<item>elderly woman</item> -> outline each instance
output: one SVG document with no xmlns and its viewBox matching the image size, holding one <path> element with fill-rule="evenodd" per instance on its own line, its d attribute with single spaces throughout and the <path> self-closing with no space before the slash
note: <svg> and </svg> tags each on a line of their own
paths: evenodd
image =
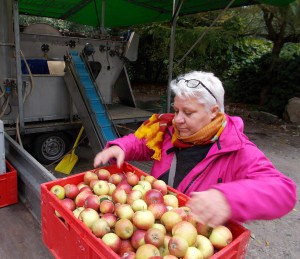
<svg viewBox="0 0 300 259">
<path fill-rule="evenodd" d="M 278 218 L 283 216 L 293 209 L 296 202 L 296 185 L 292 180 L 280 173 L 259 149 L 247 138 L 243 132 L 244 123 L 240 117 L 232 117 L 224 113 L 224 91 L 221 81 L 211 73 L 194 71 L 179 77 L 171 82 L 170 88 L 174 94 L 174 114 L 154 114 L 150 119 L 143 123 L 135 133 L 109 142 L 106 148 L 95 156 L 94 167 L 107 163 L 113 157 L 119 167 L 126 160 L 147 160 L 154 159 L 151 175 L 162 180 L 179 191 L 191 197 L 187 205 L 190 207 L 197 221 L 213 226 L 225 223 L 229 219 L 239 222 L 262 219 L 268 220 Z"/>
</svg>

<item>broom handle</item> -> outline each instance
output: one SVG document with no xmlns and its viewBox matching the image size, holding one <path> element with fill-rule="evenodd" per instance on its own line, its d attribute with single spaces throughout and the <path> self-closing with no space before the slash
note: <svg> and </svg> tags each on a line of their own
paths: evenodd
<svg viewBox="0 0 300 259">
<path fill-rule="evenodd" d="M 79 132 L 75 142 L 73 146 L 72 154 L 73 153 L 75 153 L 75 149 L 83 132 L 84 131 L 84 127 L 82 126 Z"/>
</svg>

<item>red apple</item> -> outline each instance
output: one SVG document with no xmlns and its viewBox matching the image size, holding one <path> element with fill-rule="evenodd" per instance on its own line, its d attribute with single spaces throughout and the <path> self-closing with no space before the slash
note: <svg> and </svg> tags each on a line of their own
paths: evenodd
<svg viewBox="0 0 300 259">
<path fill-rule="evenodd" d="M 104 200 L 100 202 L 100 204 L 99 208 L 100 212 L 104 214 L 107 213 L 113 213 L 115 209 L 115 207 L 114 203 L 110 200 Z"/>
<path fill-rule="evenodd" d="M 181 216 L 182 220 L 186 220 L 188 216 L 188 215 L 184 209 L 185 208 L 179 207 L 177 208 L 172 208 L 171 210 L 176 212 Z"/>
<path fill-rule="evenodd" d="M 213 229 L 209 237 L 209 239 L 214 247 L 214 248 L 219 249 L 221 249 L 225 247 L 229 244 L 231 243 L 233 238 L 232 233 L 228 227 L 221 225 L 214 228 Z"/>
<path fill-rule="evenodd" d="M 123 177 L 122 178 L 121 174 L 111 174 L 111 175 L 108 180 L 108 182 L 112 183 L 116 185 L 117 185 L 121 182 Z"/>
<path fill-rule="evenodd" d="M 85 199 L 90 195 L 92 195 L 92 192 L 89 190 L 85 190 L 80 192 L 79 193 L 75 198 L 75 203 L 77 207 L 83 207 L 84 205 Z"/>
<path fill-rule="evenodd" d="M 65 191 L 64 187 L 63 187 L 60 185 L 55 185 L 51 187 L 50 192 L 54 194 L 59 200 L 63 200 L 65 197 Z"/>
<path fill-rule="evenodd" d="M 211 257 L 214 253 L 214 248 L 212 244 L 208 238 L 202 235 L 197 235 L 197 237 L 196 241 L 194 245 L 196 248 L 200 250 L 203 256 L 203 259 L 207 259 Z"/>
<path fill-rule="evenodd" d="M 117 188 L 113 191 L 112 196 L 112 198 L 115 203 L 118 203 L 125 204 L 127 200 L 127 194 L 125 190 L 121 188 Z"/>
<path fill-rule="evenodd" d="M 197 222 L 196 225 L 197 233 L 200 235 L 202 235 L 206 237 L 209 237 L 211 233 L 213 228 L 207 225 L 208 224 L 203 224 L 199 222 Z"/>
<path fill-rule="evenodd" d="M 138 228 L 140 229 L 147 230 L 152 227 L 155 222 L 155 218 L 152 212 L 148 210 L 143 210 L 145 211 L 136 211 L 133 216 L 132 219 L 133 224 Z"/>
<path fill-rule="evenodd" d="M 66 197 L 71 199 L 75 199 L 75 198 L 79 193 L 79 189 L 77 185 L 75 184 L 67 184 L 64 186 L 65 192 Z"/>
<path fill-rule="evenodd" d="M 79 190 L 79 193 L 84 191 L 88 191 L 92 192 L 92 189 L 87 185 L 82 186 Z"/>
<path fill-rule="evenodd" d="M 166 183 L 162 180 L 155 180 L 152 184 L 152 189 L 154 189 L 158 190 L 164 195 L 166 195 L 168 192 L 168 187 Z"/>
<path fill-rule="evenodd" d="M 134 212 L 134 211 L 130 205 L 128 204 L 120 204 L 120 205 L 116 207 L 115 212 L 115 213 L 119 218 L 123 219 L 127 219 L 131 220 L 133 216 Z"/>
<path fill-rule="evenodd" d="M 87 227 L 91 229 L 92 226 L 94 222 L 98 219 L 99 219 L 99 215 L 98 212 L 93 209 L 89 208 L 85 208 L 85 209 L 81 211 L 78 217 L 78 219 L 82 221 Z"/>
<path fill-rule="evenodd" d="M 159 203 L 164 203 L 164 198 L 161 192 L 157 190 L 153 189 L 149 189 L 151 190 L 146 191 L 144 195 L 144 200 L 146 201 L 147 205 Z"/>
<path fill-rule="evenodd" d="M 196 242 L 197 236 L 197 231 L 194 225 L 191 223 L 187 221 L 181 221 L 174 225 L 171 231 L 173 236 L 180 236 L 186 240 L 189 246 L 191 246 Z"/>
<path fill-rule="evenodd" d="M 84 207 L 87 208 L 91 208 L 97 211 L 99 211 L 100 203 L 99 197 L 97 195 L 93 194 L 92 194 L 88 196 L 87 196 L 84 202 Z"/>
<path fill-rule="evenodd" d="M 163 203 L 158 203 L 154 204 L 150 204 L 148 207 L 148 211 L 149 209 L 153 214 L 155 218 L 156 219 L 160 219 L 163 214 L 168 211 L 168 210 L 165 204 Z"/>
<path fill-rule="evenodd" d="M 91 229 L 93 233 L 96 237 L 101 238 L 106 234 L 110 232 L 110 227 L 107 221 L 103 219 L 99 218 L 92 224 Z"/>
<path fill-rule="evenodd" d="M 65 208 L 72 211 L 76 209 L 76 205 L 74 200 L 69 198 L 64 198 L 66 199 L 61 200 L 61 202 Z"/>
<path fill-rule="evenodd" d="M 183 238 L 179 236 L 172 236 L 169 241 L 168 245 L 168 249 L 170 254 L 179 257 L 177 258 L 183 257 L 186 253 L 189 246 L 186 240 Z"/>
<path fill-rule="evenodd" d="M 132 245 L 134 249 L 136 249 L 143 244 L 145 244 L 144 236 L 146 232 L 146 230 L 136 229 L 133 233 L 133 234 L 130 240 L 131 240 L 131 245 Z"/>
<path fill-rule="evenodd" d="M 114 227 L 116 222 L 117 222 L 117 216 L 115 214 L 111 213 L 108 213 L 101 215 L 101 218 L 107 221 L 110 227 L 112 228 Z"/>
<path fill-rule="evenodd" d="M 121 241 L 120 237 L 119 237 L 114 233 L 107 233 L 102 237 L 102 241 L 108 246 L 115 252 L 118 254 L 121 246 Z"/>
<path fill-rule="evenodd" d="M 98 180 L 94 185 L 93 188 L 93 192 L 97 195 L 107 195 L 109 192 L 109 186 L 107 181 L 102 180 Z"/>
<path fill-rule="evenodd" d="M 133 251 L 129 251 L 122 253 L 120 252 L 121 259 L 135 259 L 136 257 L 135 256 L 135 252 Z"/>
<path fill-rule="evenodd" d="M 183 259 L 203 259 L 203 256 L 200 250 L 199 250 L 195 247 L 191 247 L 193 246 L 189 247 L 188 248 L 185 254 L 182 258 Z"/>
<path fill-rule="evenodd" d="M 134 231 L 134 227 L 132 223 L 129 219 L 123 218 L 124 219 L 119 219 L 116 223 L 114 229 L 116 234 L 122 239 L 127 239 L 131 238 L 132 235 Z"/>
<path fill-rule="evenodd" d="M 98 179 L 97 173 L 96 175 L 95 173 L 91 171 L 86 171 L 88 172 L 85 172 L 83 180 L 86 185 L 89 185 L 92 180 L 94 179 Z"/>
<path fill-rule="evenodd" d="M 151 244 L 144 244 L 139 247 L 136 252 L 136 259 L 144 259 L 149 258 L 153 256 L 160 256 L 160 252 L 159 252 L 158 248 Z"/>
<path fill-rule="evenodd" d="M 127 172 L 126 175 L 126 180 L 128 183 L 129 184 L 132 186 L 137 185 L 140 179 L 138 175 L 137 175 L 132 172 Z"/>
<path fill-rule="evenodd" d="M 157 228 L 153 228 L 148 229 L 145 234 L 144 239 L 146 244 L 151 244 L 157 247 L 158 249 L 164 242 L 164 238 L 165 234 L 159 229 Z"/>
<path fill-rule="evenodd" d="M 134 252 L 134 257 L 135 255 L 135 250 L 131 243 L 131 239 L 123 239 L 125 240 L 121 240 L 121 245 L 119 253 L 119 254 L 122 259 L 122 256 L 126 253 L 130 252 Z M 129 254 L 127 258 L 131 258 L 129 256 Z M 124 258 L 126 258 L 125 256 Z"/>
<path fill-rule="evenodd" d="M 132 190 L 132 186 L 125 180 L 127 179 L 123 180 L 116 186 L 116 188 L 120 188 L 124 189 L 127 194 Z"/>
<path fill-rule="evenodd" d="M 101 168 L 103 169 L 100 169 L 95 172 L 97 175 L 99 180 L 103 180 L 108 181 L 109 178 L 111 174 L 110 173 L 107 169 Z"/>
<path fill-rule="evenodd" d="M 88 186 L 87 187 L 89 186 L 83 182 L 81 182 L 77 184 L 78 189 L 81 190 L 81 188 Z"/>
<path fill-rule="evenodd" d="M 182 219 L 180 215 L 176 212 L 172 211 L 167 211 L 162 215 L 160 220 L 161 222 L 165 227 L 167 231 L 171 231 L 174 225 L 175 226 L 178 222 L 182 221 Z"/>
</svg>

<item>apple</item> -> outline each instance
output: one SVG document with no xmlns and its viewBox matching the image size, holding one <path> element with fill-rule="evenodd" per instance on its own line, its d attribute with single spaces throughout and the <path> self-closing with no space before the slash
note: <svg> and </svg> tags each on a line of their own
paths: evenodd
<svg viewBox="0 0 300 259">
<path fill-rule="evenodd" d="M 166 256 L 169 255 L 168 244 L 171 237 L 172 236 L 170 236 L 166 234 L 164 237 L 164 241 L 163 245 L 159 247 L 160 252 L 162 256 Z"/>
<path fill-rule="evenodd" d="M 147 204 L 148 205 L 158 203 L 164 203 L 164 197 L 160 191 L 153 189 L 151 189 L 145 192 L 144 197 L 143 197 Z"/>
<path fill-rule="evenodd" d="M 107 221 L 110 227 L 112 228 L 114 227 L 116 222 L 117 222 L 117 216 L 113 213 L 106 213 L 102 215 L 101 214 L 101 218 Z"/>
<path fill-rule="evenodd" d="M 135 255 L 135 250 L 131 243 L 131 239 L 124 239 L 122 240 L 121 241 L 121 246 L 119 252 L 120 257 L 122 258 L 122 256 L 126 253 L 130 252 L 134 252 L 134 257 Z M 129 256 L 128 254 L 128 258 L 130 258 Z"/>
<path fill-rule="evenodd" d="M 221 249 L 225 247 L 232 242 L 233 237 L 231 232 L 230 229 L 225 226 L 221 225 L 218 226 L 214 228 L 213 229 L 209 237 L 209 239 L 214 247 L 214 248 L 219 249 Z"/>
<path fill-rule="evenodd" d="M 160 252 L 159 252 L 158 248 L 151 244 L 142 244 L 136 251 L 136 259 L 144 259 L 148 258 L 152 256 L 160 256 Z"/>
<path fill-rule="evenodd" d="M 92 195 L 92 191 L 90 190 L 83 190 L 85 191 L 81 191 L 75 198 L 75 203 L 77 207 L 83 207 L 84 205 L 85 200 L 88 196 Z"/>
<path fill-rule="evenodd" d="M 127 219 L 131 220 L 133 216 L 134 212 L 133 208 L 128 204 L 120 204 L 120 205 L 116 207 L 115 212 L 116 215 L 121 219 Z"/>
<path fill-rule="evenodd" d="M 163 259 L 177 259 L 179 258 L 173 255 L 168 254 L 164 256 Z"/>
<path fill-rule="evenodd" d="M 181 216 L 182 220 L 186 220 L 188 216 L 188 215 L 184 209 L 185 208 L 179 207 L 175 208 L 172 208 L 171 210 L 176 212 Z"/>
<path fill-rule="evenodd" d="M 77 218 L 78 220 L 79 214 L 82 213 L 80 212 L 86 208 L 83 207 L 77 207 L 74 211 L 73 209 L 73 213 L 76 219 Z"/>
<path fill-rule="evenodd" d="M 164 225 L 160 223 L 154 223 L 152 227 L 152 228 L 156 228 L 160 230 L 165 234 L 167 233 L 166 229 Z"/>
<path fill-rule="evenodd" d="M 127 203 L 131 205 L 132 205 L 133 202 L 138 199 L 141 199 L 142 197 L 143 196 L 141 191 L 139 190 L 130 190 L 132 191 L 128 193 L 127 196 Z"/>
<path fill-rule="evenodd" d="M 132 208 L 134 212 L 137 211 L 142 210 L 146 210 L 147 208 L 148 207 L 146 202 L 144 202 L 146 201 L 142 199 L 138 199 L 134 201 L 133 202 L 131 205 Z"/>
<path fill-rule="evenodd" d="M 181 221 L 174 225 L 171 231 L 173 236 L 180 236 L 186 240 L 189 246 L 191 246 L 196 242 L 197 236 L 197 231 L 194 225 L 191 223 L 187 221 Z"/>
<path fill-rule="evenodd" d="M 76 209 L 76 205 L 74 201 L 75 200 L 73 200 L 69 198 L 65 198 L 62 200 L 60 200 L 61 203 L 65 209 L 72 211 Z M 59 212 L 55 210 L 55 214 L 59 217 L 60 217 L 62 216 L 58 213 Z"/>
<path fill-rule="evenodd" d="M 98 180 L 94 185 L 93 188 L 93 192 L 97 195 L 105 195 L 109 193 L 109 186 L 107 181 L 102 180 Z"/>
<path fill-rule="evenodd" d="M 99 180 L 103 180 L 108 181 L 111 174 L 110 173 L 107 169 L 101 168 L 103 169 L 100 169 L 95 172 L 97 175 Z"/>
<path fill-rule="evenodd" d="M 152 184 L 152 189 L 154 189 L 158 190 L 164 195 L 166 195 L 168 192 L 168 187 L 166 183 L 162 180 L 155 180 Z"/>
<path fill-rule="evenodd" d="M 201 235 L 197 235 L 197 238 L 195 243 L 194 246 L 201 251 L 202 254 L 204 259 L 207 259 L 211 257 L 214 253 L 214 248 L 210 240 L 205 236 Z"/>
<path fill-rule="evenodd" d="M 169 241 L 168 245 L 168 249 L 170 254 L 179 257 L 177 258 L 183 257 L 186 253 L 189 246 L 187 241 L 183 238 L 180 236 L 172 236 Z"/>
<path fill-rule="evenodd" d="M 195 247 L 188 247 L 188 248 L 185 255 L 181 258 L 184 259 L 203 259 L 203 256 L 200 250 L 199 250 Z"/>
<path fill-rule="evenodd" d="M 116 185 L 112 183 L 108 182 L 109 188 L 108 196 L 109 194 L 111 196 L 113 191 L 116 189 Z"/>
<path fill-rule="evenodd" d="M 175 195 L 171 194 L 167 194 L 163 196 L 164 198 L 164 204 L 165 202 L 166 206 L 170 206 L 174 208 L 177 208 L 179 205 L 178 199 Z"/>
<path fill-rule="evenodd" d="M 151 175 L 146 175 L 144 178 L 144 180 L 150 182 L 152 184 L 155 180 L 156 182 L 156 178 Z"/>
<path fill-rule="evenodd" d="M 116 234 L 111 232 L 106 234 L 102 237 L 102 241 L 108 246 L 115 252 L 118 254 L 121 247 L 121 239 Z"/>
<path fill-rule="evenodd" d="M 135 229 L 137 230 L 134 230 L 133 234 L 130 240 L 131 240 L 131 245 L 132 245 L 134 249 L 136 249 L 142 245 L 145 244 L 144 235 L 145 237 L 146 230 L 139 229 Z"/>
<path fill-rule="evenodd" d="M 147 191 L 151 189 L 152 189 L 151 183 L 145 180 L 140 180 L 138 183 L 138 185 L 141 185 L 145 190 L 146 191 Z"/>
<path fill-rule="evenodd" d="M 203 224 L 199 222 L 197 222 L 196 225 L 197 233 L 200 235 L 202 235 L 206 237 L 209 237 L 211 233 L 213 228 L 207 225 L 208 224 Z"/>
<path fill-rule="evenodd" d="M 92 190 L 88 185 L 84 185 L 86 186 L 82 186 L 79 190 L 79 193 L 84 191 L 88 191 L 92 192 Z"/>
<path fill-rule="evenodd" d="M 141 211 L 137 211 L 133 214 L 132 221 L 135 226 L 140 229 L 147 230 L 152 227 L 155 222 L 155 218 L 152 212 L 148 210 L 145 210 Z"/>
<path fill-rule="evenodd" d="M 153 228 L 148 229 L 145 234 L 144 239 L 146 244 L 151 244 L 157 247 L 158 249 L 164 242 L 164 238 L 165 234 L 159 229 L 157 228 Z"/>
<path fill-rule="evenodd" d="M 116 186 L 116 188 L 120 188 L 124 189 L 127 194 L 132 190 L 132 186 L 125 180 L 127 179 L 123 180 Z"/>
<path fill-rule="evenodd" d="M 75 199 L 75 198 L 79 193 L 79 189 L 77 185 L 75 184 L 74 184 L 68 183 L 70 184 L 66 184 L 64 187 L 65 191 L 65 195 L 66 197 L 71 199 Z"/>
<path fill-rule="evenodd" d="M 137 175 L 132 172 L 127 172 L 126 175 L 126 180 L 129 185 L 133 186 L 137 185 L 140 179 L 138 175 Z"/>
<path fill-rule="evenodd" d="M 112 196 L 112 198 L 115 203 L 118 203 L 125 204 L 127 200 L 127 194 L 125 190 L 121 188 L 117 188 L 113 191 Z"/>
<path fill-rule="evenodd" d="M 103 219 L 99 218 L 92 224 L 91 229 L 93 233 L 96 237 L 101 238 L 106 234 L 110 232 L 111 229 L 107 221 Z"/>
<path fill-rule="evenodd" d="M 95 173 L 91 171 L 87 171 L 87 173 L 86 171 L 83 178 L 83 182 L 87 185 L 89 185 L 92 180 L 94 179 L 98 179 L 97 173 L 96 175 Z"/>
<path fill-rule="evenodd" d="M 87 227 L 91 229 L 92 226 L 94 222 L 98 219 L 99 219 L 99 215 L 98 212 L 93 209 L 89 208 L 84 208 L 80 213 L 78 217 L 78 219 L 82 221 Z"/>
<path fill-rule="evenodd" d="M 143 197 L 146 191 L 142 185 L 136 184 L 138 185 L 133 186 L 132 189 L 133 190 L 138 190 L 142 193 L 142 197 Z"/>
<path fill-rule="evenodd" d="M 122 177 L 120 173 L 119 175 L 118 173 L 116 174 L 111 174 L 111 175 L 108 180 L 108 182 L 115 184 L 116 186 L 122 181 Z"/>
<path fill-rule="evenodd" d="M 84 187 L 90 187 L 88 185 L 83 182 L 81 182 L 77 184 L 78 189 L 80 190 Z"/>
<path fill-rule="evenodd" d="M 113 213 L 115 209 L 115 207 L 114 203 L 110 200 L 104 199 L 106 200 L 102 200 L 100 203 L 99 208 L 100 212 L 104 214 L 107 213 Z"/>
<path fill-rule="evenodd" d="M 65 197 L 65 191 L 64 187 L 63 187 L 60 185 L 55 185 L 51 187 L 50 192 L 54 194 L 59 200 L 63 200 Z"/>
<path fill-rule="evenodd" d="M 160 220 L 161 222 L 165 227 L 167 231 L 171 231 L 173 227 L 174 226 L 179 222 L 183 221 L 182 220 L 181 216 L 176 212 L 171 210 L 166 212 L 162 215 Z"/>
<path fill-rule="evenodd" d="M 160 219 L 163 214 L 168 211 L 168 210 L 165 204 L 163 203 L 155 203 L 157 204 L 153 203 L 155 204 L 151 204 L 148 206 L 148 210 L 150 210 L 153 214 L 155 218 L 156 219 Z"/>
<path fill-rule="evenodd" d="M 116 223 L 114 229 L 116 234 L 122 239 L 128 239 L 132 236 L 134 231 L 134 227 L 132 223 L 129 219 L 125 218 L 120 218 Z"/>
<path fill-rule="evenodd" d="M 120 252 L 121 259 L 135 259 L 136 258 L 135 255 L 136 255 L 134 251 L 128 251 L 124 253 L 122 253 Z"/>
<path fill-rule="evenodd" d="M 84 202 L 84 207 L 87 208 L 91 208 L 97 211 L 99 211 L 100 203 L 99 197 L 97 195 L 93 194 L 92 194 L 88 196 L 87 196 Z"/>
</svg>

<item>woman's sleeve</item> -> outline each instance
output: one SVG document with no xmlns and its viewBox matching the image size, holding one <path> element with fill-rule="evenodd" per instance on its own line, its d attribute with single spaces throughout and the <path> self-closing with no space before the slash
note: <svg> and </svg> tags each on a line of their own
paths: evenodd
<svg viewBox="0 0 300 259">
<path fill-rule="evenodd" d="M 232 174 L 236 176 L 236 180 L 226 183 L 215 185 L 212 188 L 219 190 L 224 194 L 231 207 L 232 213 L 232 220 L 240 222 L 246 222 L 252 220 L 269 220 L 279 218 L 285 215 L 293 209 L 297 201 L 296 184 L 289 178 L 277 170 L 274 166 L 258 148 L 254 145 L 247 145 L 244 149 L 240 150 L 234 161 L 232 163 Z"/>
</svg>

